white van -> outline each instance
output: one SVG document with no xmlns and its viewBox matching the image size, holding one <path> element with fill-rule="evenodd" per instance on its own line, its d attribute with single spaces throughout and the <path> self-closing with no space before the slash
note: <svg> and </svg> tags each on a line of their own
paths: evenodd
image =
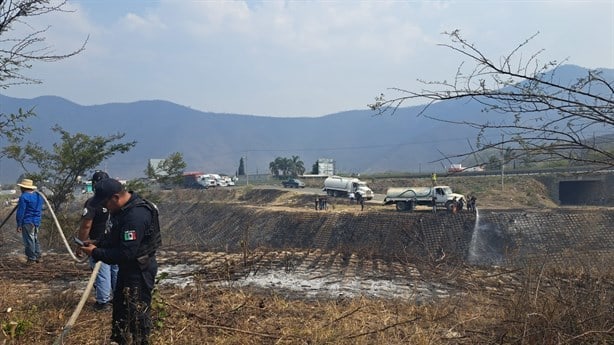
<svg viewBox="0 0 614 345">
<path fill-rule="evenodd" d="M 208 174 L 215 180 L 216 186 L 222 187 L 226 187 L 227 185 L 226 181 L 218 174 Z"/>
<path fill-rule="evenodd" d="M 217 184 L 214 178 L 212 178 L 210 174 L 203 174 L 198 176 L 198 180 L 197 181 L 198 183 L 206 188 L 208 188 L 217 186 Z"/>
</svg>

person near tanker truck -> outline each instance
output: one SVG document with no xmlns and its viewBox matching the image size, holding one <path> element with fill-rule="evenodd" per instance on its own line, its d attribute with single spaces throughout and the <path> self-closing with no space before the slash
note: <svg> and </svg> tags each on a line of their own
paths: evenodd
<svg viewBox="0 0 614 345">
<path fill-rule="evenodd" d="M 360 206 L 362 212 L 364 209 L 364 205 L 365 201 L 361 194 L 358 193 L 356 196 L 357 202 Z"/>
<path fill-rule="evenodd" d="M 93 197 L 87 199 L 82 212 L 78 234 L 78 238 L 82 241 L 96 244 L 102 242 L 109 231 L 110 227 L 110 218 L 108 210 L 100 205 L 96 207 L 92 206 Z M 110 265 L 102 262 L 94 284 L 95 290 L 95 297 L 94 310 L 99 311 L 109 309 L 111 306 L 112 294 L 115 288 L 117 280 L 118 269 L 118 265 Z M 110 177 L 105 171 L 96 171 L 91 179 L 93 189 L 97 183 L 102 180 Z M 94 267 L 96 263 L 94 259 L 90 257 L 89 260 L 90 268 Z M 82 256 L 83 252 L 78 250 L 77 255 Z"/>
<path fill-rule="evenodd" d="M 40 229 L 44 199 L 36 191 L 37 188 L 31 179 L 22 179 L 21 183 L 16 184 L 21 188 L 21 193 L 16 208 L 16 228 L 18 233 L 21 233 L 27 259 L 26 264 L 41 263 L 42 254 L 38 237 L 38 233 Z"/>
<path fill-rule="evenodd" d="M 117 344 L 135 344 L 144 345 L 149 344 L 149 337 L 152 327 L 150 314 L 152 294 L 158 267 L 156 259 L 156 251 L 161 245 L 161 238 L 157 207 L 153 204 L 134 193 L 126 190 L 120 182 L 111 178 L 98 181 L 94 188 L 95 193 L 91 204 L 95 207 L 101 206 L 106 207 L 111 216 L 111 227 L 109 235 L 105 237 L 104 241 L 98 244 L 86 242 L 80 249 L 95 260 L 120 266 L 113 301 L 111 341 Z"/>
</svg>

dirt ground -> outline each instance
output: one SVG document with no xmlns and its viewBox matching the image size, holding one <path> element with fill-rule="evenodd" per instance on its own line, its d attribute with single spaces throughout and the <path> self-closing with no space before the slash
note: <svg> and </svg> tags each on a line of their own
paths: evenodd
<svg viewBox="0 0 614 345">
<path fill-rule="evenodd" d="M 362 262 L 361 270 L 370 272 L 368 282 L 400 280 L 407 290 L 420 292 L 424 285 L 429 292 L 438 292 L 441 298 L 393 297 L 376 298 L 368 295 L 344 295 L 307 297 L 270 286 L 262 288 L 238 284 L 240 277 L 255 276 L 266 271 L 293 273 L 297 267 L 349 267 L 354 259 L 337 254 L 296 248 L 296 252 L 255 249 L 248 253 L 200 252 L 181 251 L 182 245 L 177 243 L 159 254 L 161 265 L 198 267 L 184 275 L 174 274 L 192 282 L 186 286 L 165 283 L 166 276 L 160 276 L 152 305 L 155 328 L 151 344 L 520 344 L 614 344 L 614 274 L 611 268 L 593 262 L 584 267 L 530 266 L 518 268 L 491 267 L 479 268 L 456 262 L 426 259 L 408 263 L 386 263 L 372 259 L 368 271 Z M 2 254 L 0 262 L 0 322 L 2 329 L 0 344 L 107 344 L 110 331 L 110 312 L 97 312 L 92 309 L 93 297 L 89 296 L 86 305 L 68 334 L 60 341 L 62 331 L 78 303 L 90 273 L 87 264 L 73 262 L 64 252 L 46 253 L 41 264 L 26 267 L 19 244 L 2 228 Z M 149 196 L 159 202 L 223 203 L 227 205 L 291 213 L 313 208 L 313 194 L 291 191 L 242 187 L 201 193 L 190 191 L 171 191 Z M 492 178 L 473 183 L 449 178 L 445 183 L 462 193 L 476 195 L 481 208 L 540 208 L 546 210 L 557 206 L 548 196 L 543 185 L 532 179 L 509 178 L 502 190 L 500 180 Z M 376 193 L 382 193 L 389 186 L 414 185 L 423 181 L 386 180 L 369 183 Z M 358 207 L 343 200 L 333 201 L 334 211 L 359 214 Z M 369 212 L 380 213 L 396 212 L 393 206 L 383 206 L 374 202 L 368 204 Z M 312 282 L 336 272 L 323 270 L 310 278 Z M 348 277 L 346 273 L 328 282 L 327 290 Z M 64 222 L 74 227 L 76 219 L 68 217 Z"/>
</svg>

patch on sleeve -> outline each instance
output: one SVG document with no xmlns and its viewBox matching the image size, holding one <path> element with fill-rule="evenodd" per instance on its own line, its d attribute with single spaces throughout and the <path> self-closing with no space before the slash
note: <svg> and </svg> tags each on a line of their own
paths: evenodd
<svg viewBox="0 0 614 345">
<path fill-rule="evenodd" d="M 128 231 L 124 231 L 124 241 L 133 241 L 137 239 L 137 234 L 135 230 L 126 230 Z"/>
<path fill-rule="evenodd" d="M 84 217 L 88 214 L 88 212 L 87 208 L 84 208 L 82 214 L 83 218 Z"/>
</svg>

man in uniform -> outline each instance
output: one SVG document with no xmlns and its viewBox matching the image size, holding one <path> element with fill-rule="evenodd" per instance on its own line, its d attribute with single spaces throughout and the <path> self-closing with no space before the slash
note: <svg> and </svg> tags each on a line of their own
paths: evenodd
<svg viewBox="0 0 614 345">
<path fill-rule="evenodd" d="M 155 255 L 161 241 L 157 208 L 151 203 L 143 199 L 133 192 L 128 192 L 120 182 L 114 179 L 108 178 L 100 181 L 95 185 L 95 194 L 92 201 L 93 206 L 100 205 L 107 208 L 111 215 L 111 230 L 105 241 L 97 245 L 89 243 L 81 249 L 94 259 L 102 261 L 108 264 L 118 264 L 119 270 L 113 301 L 112 326 L 111 340 L 121 345 L 130 344 L 149 345 L 149 337 L 152 326 L 150 315 L 150 308 L 157 267 Z"/>
<path fill-rule="evenodd" d="M 81 220 L 78 238 L 84 242 L 88 241 L 95 244 L 102 242 L 108 231 L 107 223 L 109 220 L 109 214 L 106 208 L 102 206 L 94 207 L 91 205 L 93 197 L 85 202 Z M 118 265 L 109 265 L 103 262 L 100 267 L 98 274 L 95 281 L 95 300 L 94 309 L 98 311 L 106 310 L 111 307 L 112 293 L 116 285 L 118 268 Z M 102 179 L 109 178 L 109 175 L 103 171 L 96 171 L 93 175 L 91 180 L 93 186 Z M 90 257 L 90 267 L 93 268 L 95 264 L 95 260 Z M 79 249 L 78 254 L 83 255 Z"/>
</svg>

